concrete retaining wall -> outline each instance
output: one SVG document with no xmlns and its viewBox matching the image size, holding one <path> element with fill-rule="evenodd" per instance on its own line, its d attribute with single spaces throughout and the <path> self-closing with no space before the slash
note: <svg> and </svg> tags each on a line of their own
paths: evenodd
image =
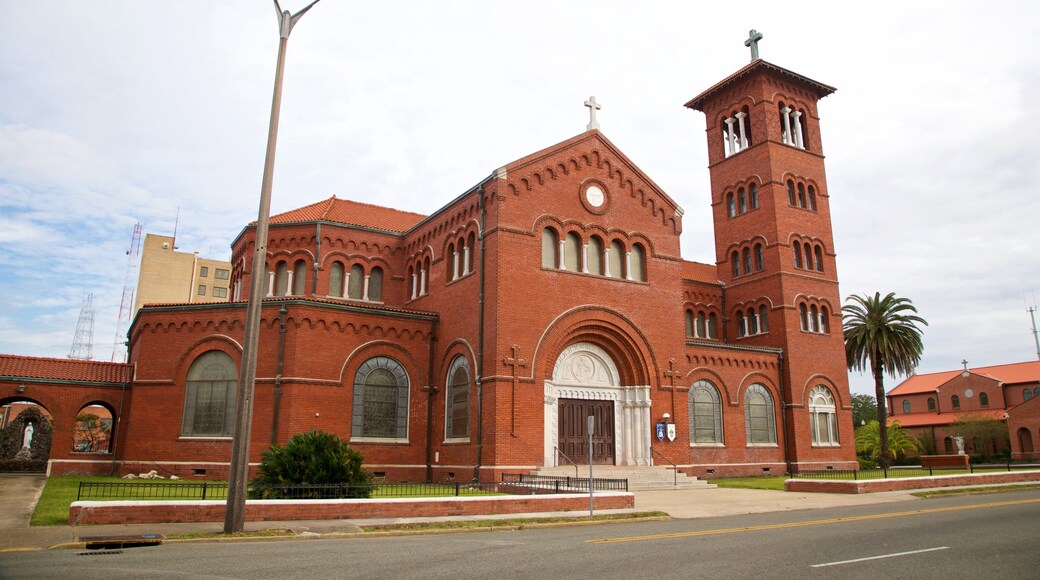
<svg viewBox="0 0 1040 580">
<path fill-rule="evenodd" d="M 923 477 L 916 477 L 849 481 L 798 479 L 787 479 L 784 484 L 786 491 L 838 493 L 853 494 L 922 489 L 930 488 L 1028 482 L 1035 481 L 1040 482 L 1040 470 L 1035 471 L 1015 471 L 1003 473 L 984 473 Z"/>
</svg>

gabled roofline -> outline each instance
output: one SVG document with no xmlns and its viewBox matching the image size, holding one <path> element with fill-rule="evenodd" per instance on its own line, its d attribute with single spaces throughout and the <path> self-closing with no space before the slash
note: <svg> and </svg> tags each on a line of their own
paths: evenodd
<svg viewBox="0 0 1040 580">
<path fill-rule="evenodd" d="M 835 92 L 837 89 L 761 59 L 758 59 L 750 63 L 687 102 L 684 107 L 704 112 L 703 106 L 704 102 L 717 93 L 739 80 L 761 70 L 768 71 L 781 76 L 786 77 L 807 87 L 818 95 L 819 99 Z"/>
</svg>

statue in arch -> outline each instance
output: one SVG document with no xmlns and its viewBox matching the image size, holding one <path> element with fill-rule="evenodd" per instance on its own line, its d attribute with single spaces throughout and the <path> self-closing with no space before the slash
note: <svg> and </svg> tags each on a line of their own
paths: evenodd
<svg viewBox="0 0 1040 580">
<path fill-rule="evenodd" d="M 22 448 L 26 449 L 30 448 L 34 432 L 34 427 L 31 422 L 27 423 L 25 429 L 23 433 L 23 437 Z"/>
</svg>

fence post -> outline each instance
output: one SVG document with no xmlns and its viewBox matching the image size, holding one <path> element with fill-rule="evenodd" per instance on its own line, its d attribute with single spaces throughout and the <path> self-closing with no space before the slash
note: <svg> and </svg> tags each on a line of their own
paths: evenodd
<svg viewBox="0 0 1040 580">
<path fill-rule="evenodd" d="M 555 480 L 557 481 L 554 481 L 554 493 L 559 494 L 560 492 L 559 490 L 560 484 L 559 480 Z M 568 485 L 569 483 L 569 476 L 568 478 Z"/>
<path fill-rule="evenodd" d="M 883 467 L 883 473 L 884 479 L 887 479 L 888 477 L 887 470 L 887 466 Z"/>
<path fill-rule="evenodd" d="M 456 481 L 455 484 L 455 495 L 457 498 L 460 494 L 460 482 Z"/>
<path fill-rule="evenodd" d="M 973 463 L 972 465 L 969 461 L 969 469 L 970 473 L 974 474 L 973 467 Z"/>
<path fill-rule="evenodd" d="M 858 470 L 853 470 L 853 474 L 854 480 L 858 480 Z"/>
<path fill-rule="evenodd" d="M 207 482 L 203 482 L 202 489 L 202 493 L 201 500 L 205 501 L 207 497 L 207 492 L 208 484 Z"/>
<path fill-rule="evenodd" d="M 933 467 L 931 466 L 929 466 L 929 475 L 932 476 L 933 474 Z"/>
</svg>

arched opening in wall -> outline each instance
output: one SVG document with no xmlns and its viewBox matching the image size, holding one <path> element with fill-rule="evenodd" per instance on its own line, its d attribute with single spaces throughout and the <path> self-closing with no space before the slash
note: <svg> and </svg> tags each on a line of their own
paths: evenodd
<svg viewBox="0 0 1040 580">
<path fill-rule="evenodd" d="M 1020 448 L 1023 453 L 1032 453 L 1034 449 L 1032 437 L 1030 430 L 1025 427 L 1018 428 L 1017 434 Z"/>
<path fill-rule="evenodd" d="M 364 283 L 364 271 L 361 265 L 355 264 L 351 266 L 348 279 L 347 290 L 347 297 L 351 299 L 361 300 L 363 295 Z"/>
<path fill-rule="evenodd" d="M 735 278 L 740 276 L 740 263 L 739 254 L 737 251 L 733 251 L 730 256 L 730 258 L 732 269 L 732 277 Z"/>
<path fill-rule="evenodd" d="M 809 133 L 808 128 L 808 123 L 809 119 L 804 109 L 798 109 L 798 120 L 797 127 L 800 131 L 798 145 L 805 149 L 809 150 L 809 142 L 808 137 Z"/>
<path fill-rule="evenodd" d="M 459 255 L 456 251 L 454 241 L 447 246 L 447 258 L 446 262 L 447 272 L 447 280 L 452 281 L 458 278 Z"/>
<path fill-rule="evenodd" d="M 988 394 L 984 392 L 982 392 L 979 396 L 980 405 L 983 407 L 988 407 L 989 405 L 989 401 Z"/>
<path fill-rule="evenodd" d="M 802 208 L 806 208 L 807 206 L 804 184 L 798 182 L 797 186 L 798 198 L 798 207 Z"/>
<path fill-rule="evenodd" d="M 344 276 L 345 274 L 343 262 L 335 261 L 331 266 L 329 270 L 329 296 L 338 297 L 342 297 L 344 288 Z"/>
<path fill-rule="evenodd" d="M 476 243 L 476 236 L 474 232 L 470 232 L 468 236 L 464 252 L 464 259 L 465 273 L 468 274 L 475 272 L 474 267 L 476 260 L 476 252 L 477 248 Z"/>
<path fill-rule="evenodd" d="M 580 256 L 581 240 L 576 233 L 570 232 L 565 236 L 564 251 L 564 269 L 573 272 L 577 272 L 581 271 Z"/>
<path fill-rule="evenodd" d="M 694 337 L 696 336 L 695 332 L 694 319 L 692 311 L 686 309 L 685 314 L 685 329 L 687 337 Z"/>
<path fill-rule="evenodd" d="M 551 228 L 544 228 L 542 232 L 542 268 L 558 268 L 558 237 L 556 231 Z"/>
<path fill-rule="evenodd" d="M 815 261 L 815 270 L 819 272 L 824 272 L 822 247 L 820 245 L 816 245 L 814 249 Z"/>
<path fill-rule="evenodd" d="M 288 290 L 288 264 L 284 261 L 279 261 L 276 265 L 275 275 L 274 296 L 285 296 Z"/>
<path fill-rule="evenodd" d="M 744 248 L 742 251 L 742 269 L 745 274 L 748 274 L 752 272 L 752 267 L 751 252 L 749 248 Z"/>
<path fill-rule="evenodd" d="M 816 194 L 815 189 L 813 185 L 808 185 L 808 196 L 809 208 L 813 211 L 817 210 L 816 198 Z"/>
<path fill-rule="evenodd" d="M 809 321 L 809 332 L 820 332 L 819 323 L 819 311 L 816 305 L 813 305 L 810 310 L 811 314 L 811 317 Z"/>
<path fill-rule="evenodd" d="M 823 306 L 820 310 L 819 325 L 819 332 L 824 333 L 829 333 L 829 313 L 827 307 Z"/>
<path fill-rule="evenodd" d="M 748 327 L 748 333 L 751 335 L 757 334 L 760 332 L 759 327 L 759 322 L 756 310 L 754 307 L 748 309 L 747 313 Z"/>
<path fill-rule="evenodd" d="M 597 236 L 594 235 L 590 237 L 587 253 L 588 273 L 596 275 L 603 275 L 603 241 Z"/>
<path fill-rule="evenodd" d="M 761 333 L 766 333 L 769 331 L 768 316 L 768 309 L 766 305 L 761 305 L 759 308 L 759 329 Z"/>
<path fill-rule="evenodd" d="M 747 197 L 745 189 L 742 187 L 738 189 L 739 208 L 740 214 L 747 213 L 748 209 Z"/>
<path fill-rule="evenodd" d="M 1023 388 L 1023 399 L 1024 401 L 1028 401 L 1032 399 L 1032 392 L 1029 388 L 1025 388 L 1024 390 Z"/>
<path fill-rule="evenodd" d="M 934 398 L 930 397 L 927 400 L 927 408 L 929 412 L 933 412 L 936 411 L 936 402 Z"/>
<path fill-rule="evenodd" d="M 644 282 L 646 281 L 646 252 L 641 244 L 636 243 L 632 245 L 631 262 L 631 279 Z"/>
<path fill-rule="evenodd" d="M 272 274 L 269 265 L 265 263 L 263 269 L 263 296 L 273 296 Z"/>
<path fill-rule="evenodd" d="M 734 194 L 732 192 L 727 194 L 726 199 L 727 209 L 727 213 L 729 217 L 736 217 L 736 206 Z"/>
<path fill-rule="evenodd" d="M 751 209 L 757 209 L 759 206 L 758 187 L 756 183 L 751 183 L 748 188 L 749 192 L 749 203 Z"/>
<path fill-rule="evenodd" d="M 709 315 L 708 329 L 708 338 L 713 339 L 717 339 L 717 316 L 714 312 Z"/>
<path fill-rule="evenodd" d="M 705 316 L 704 312 L 698 312 L 696 319 L 696 323 L 695 330 L 697 337 L 702 338 L 710 337 L 713 332 L 706 327 L 706 323 Z"/>
<path fill-rule="evenodd" d="M 960 400 L 958 395 L 952 395 L 951 398 L 951 405 L 952 409 L 960 409 Z"/>
<path fill-rule="evenodd" d="M 608 276 L 623 278 L 627 277 L 623 267 L 624 261 L 625 251 L 620 241 L 615 240 L 611 242 L 610 249 L 609 269 Z"/>
<path fill-rule="evenodd" d="M 756 271 L 764 271 L 764 251 L 763 246 L 760 242 L 754 245 L 754 251 L 755 263 Z"/>
<path fill-rule="evenodd" d="M 406 281 L 410 288 L 409 295 L 410 300 L 418 297 L 418 282 L 417 273 L 414 265 L 409 265 L 407 272 Z"/>
<path fill-rule="evenodd" d="M 800 322 L 801 330 L 804 331 L 809 331 L 808 309 L 805 303 L 799 305 Z"/>
<path fill-rule="evenodd" d="M 379 266 L 372 268 L 369 278 L 368 289 L 368 300 L 382 303 L 383 271 Z"/>
<path fill-rule="evenodd" d="M 469 365 L 467 359 L 461 355 L 455 357 L 449 369 L 446 382 L 445 409 L 446 413 L 445 424 L 445 439 L 469 438 L 470 433 L 469 429 L 470 417 L 470 397 L 471 387 Z"/>
<path fill-rule="evenodd" d="M 431 260 L 429 256 L 426 256 L 423 261 L 422 280 L 423 290 L 423 294 L 429 293 L 429 288 L 431 273 Z M 379 300 L 376 298 L 371 298 L 374 300 Z"/>
<path fill-rule="evenodd" d="M 949 436 L 944 437 L 944 454 L 952 454 L 956 453 L 956 448 L 953 439 Z"/>
<path fill-rule="evenodd" d="M 795 194 L 795 188 L 793 180 L 787 180 L 787 189 L 789 205 L 794 206 L 796 205 Z"/>
<path fill-rule="evenodd" d="M 235 399 L 238 381 L 238 367 L 229 355 L 221 351 L 212 350 L 204 353 L 195 359 L 188 371 L 185 389 L 181 435 L 185 437 L 231 437 L 234 429 Z"/>
<path fill-rule="evenodd" d="M 3 415 L 0 419 L 0 425 L 3 429 L 0 433 L 0 460 L 19 462 L 37 462 L 38 471 L 44 471 L 51 451 L 53 434 L 53 418 L 49 410 L 32 399 L 20 398 L 0 399 L 0 405 Z"/>
<path fill-rule="evenodd" d="M 304 260 L 299 260 L 294 264 L 293 276 L 292 295 L 301 296 L 306 293 L 306 264 Z"/>
<path fill-rule="evenodd" d="M 738 311 L 735 320 L 737 328 L 737 337 L 743 337 L 747 335 L 747 322 L 744 314 L 742 311 Z"/>
<path fill-rule="evenodd" d="M 71 451 L 82 453 L 112 453 L 112 431 L 114 423 L 114 413 L 104 405 L 97 402 L 83 406 L 78 412 L 75 418 L 75 425 Z"/>
<path fill-rule="evenodd" d="M 803 267 L 801 243 L 796 241 L 793 244 L 793 248 L 794 264 L 795 268 L 800 269 Z"/>
</svg>

